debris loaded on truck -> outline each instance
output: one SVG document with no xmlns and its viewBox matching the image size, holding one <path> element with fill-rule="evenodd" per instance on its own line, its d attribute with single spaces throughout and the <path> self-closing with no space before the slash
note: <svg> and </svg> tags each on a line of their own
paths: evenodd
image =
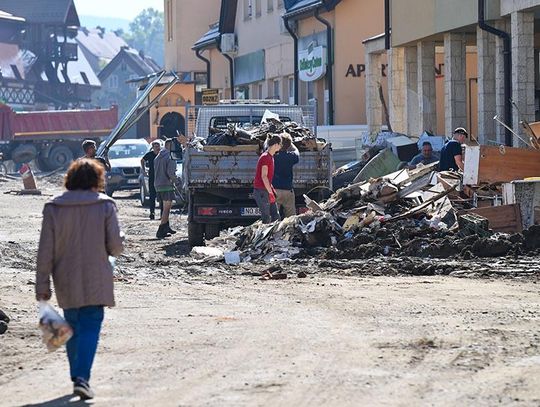
<svg viewBox="0 0 540 407">
<path fill-rule="evenodd" d="M 442 258 L 457 257 L 466 259 L 473 257 L 492 257 L 534 252 L 540 248 L 540 226 L 533 226 L 522 233 L 498 233 L 490 229 L 492 223 L 482 216 L 461 210 L 468 206 L 457 191 L 462 183 L 458 174 L 447 172 L 436 173 L 432 165 L 410 171 L 405 169 L 383 177 L 353 184 L 339 190 L 327 200 L 319 204 L 308 199 L 309 212 L 268 225 L 257 222 L 249 227 L 233 229 L 212 241 L 208 245 L 221 248 L 224 252 L 239 251 L 242 261 L 262 260 L 267 261 L 311 257 L 323 259 L 363 259 L 379 256 L 400 256 Z M 496 207 L 503 212 L 511 205 Z"/>
<path fill-rule="evenodd" d="M 317 151 L 323 148 L 327 144 L 323 141 L 317 139 L 310 129 L 302 126 L 295 122 L 286 122 L 284 123 L 277 119 L 268 119 L 268 122 L 253 127 L 248 130 L 242 129 L 234 125 L 230 125 L 225 129 L 209 128 L 209 135 L 207 139 L 195 138 L 191 145 L 193 147 L 203 149 L 205 145 L 212 146 L 227 146 L 254 145 L 262 149 L 269 135 L 284 133 L 290 135 L 294 143 L 300 152 L 305 151 Z"/>
</svg>

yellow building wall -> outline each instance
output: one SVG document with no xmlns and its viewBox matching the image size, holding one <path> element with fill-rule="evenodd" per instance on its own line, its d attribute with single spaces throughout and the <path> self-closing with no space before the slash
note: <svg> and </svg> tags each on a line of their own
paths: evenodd
<svg viewBox="0 0 540 407">
<path fill-rule="evenodd" d="M 206 69 L 204 62 L 197 58 L 194 52 L 190 49 L 196 41 L 209 30 L 209 26 L 219 20 L 221 0 L 164 0 L 164 9 L 165 25 L 164 29 L 165 51 L 165 68 L 168 70 L 173 70 L 182 72 L 205 71 Z"/>
<path fill-rule="evenodd" d="M 185 117 L 185 110 L 186 104 L 194 104 L 195 100 L 195 84 L 191 83 L 187 84 L 180 83 L 175 85 L 160 101 L 157 106 L 150 108 L 150 138 L 153 139 L 157 138 L 159 134 L 159 125 L 161 118 L 168 112 L 176 112 Z M 162 90 L 165 85 L 157 85 L 150 93 L 150 100 L 157 96 Z"/>
<path fill-rule="evenodd" d="M 366 79 L 364 70 L 366 61 L 362 41 L 366 39 L 382 33 L 384 29 L 384 11 L 383 2 L 376 0 L 352 1 L 342 1 L 334 10 L 320 15 L 332 24 L 334 39 L 334 64 L 333 68 L 334 90 L 334 114 L 335 124 L 342 125 L 366 124 L 365 95 Z M 299 21 L 299 37 L 305 37 L 326 30 L 325 26 L 312 17 Z M 321 123 L 324 116 L 324 79 L 317 81 L 315 88 L 315 94 L 319 102 L 319 122 Z M 386 95 L 387 81 L 384 77 L 382 85 Z"/>
</svg>

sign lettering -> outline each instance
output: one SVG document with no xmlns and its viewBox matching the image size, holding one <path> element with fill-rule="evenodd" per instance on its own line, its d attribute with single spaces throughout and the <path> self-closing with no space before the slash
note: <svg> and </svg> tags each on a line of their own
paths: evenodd
<svg viewBox="0 0 540 407">
<path fill-rule="evenodd" d="M 318 80 L 326 74 L 326 65 L 325 54 L 326 56 L 325 48 L 321 46 L 316 47 L 310 46 L 307 50 L 300 51 L 298 55 L 299 67 L 299 79 L 305 82 L 309 82 Z"/>
</svg>

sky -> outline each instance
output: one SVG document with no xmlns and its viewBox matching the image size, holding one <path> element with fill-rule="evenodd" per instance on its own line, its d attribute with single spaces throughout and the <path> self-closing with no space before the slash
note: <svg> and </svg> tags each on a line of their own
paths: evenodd
<svg viewBox="0 0 540 407">
<path fill-rule="evenodd" d="M 163 11 L 164 0 L 74 0 L 79 15 L 81 15 L 116 18 L 121 19 L 131 20 L 139 14 L 143 9 L 151 7 Z"/>
</svg>

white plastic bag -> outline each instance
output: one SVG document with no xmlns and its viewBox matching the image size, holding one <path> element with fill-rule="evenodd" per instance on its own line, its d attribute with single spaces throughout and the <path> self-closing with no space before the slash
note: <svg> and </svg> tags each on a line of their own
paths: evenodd
<svg viewBox="0 0 540 407">
<path fill-rule="evenodd" d="M 46 301 L 39 301 L 39 326 L 42 332 L 42 341 L 46 345 L 49 352 L 53 352 L 65 344 L 73 335 L 73 331 L 71 327 L 59 313 Z"/>
</svg>

